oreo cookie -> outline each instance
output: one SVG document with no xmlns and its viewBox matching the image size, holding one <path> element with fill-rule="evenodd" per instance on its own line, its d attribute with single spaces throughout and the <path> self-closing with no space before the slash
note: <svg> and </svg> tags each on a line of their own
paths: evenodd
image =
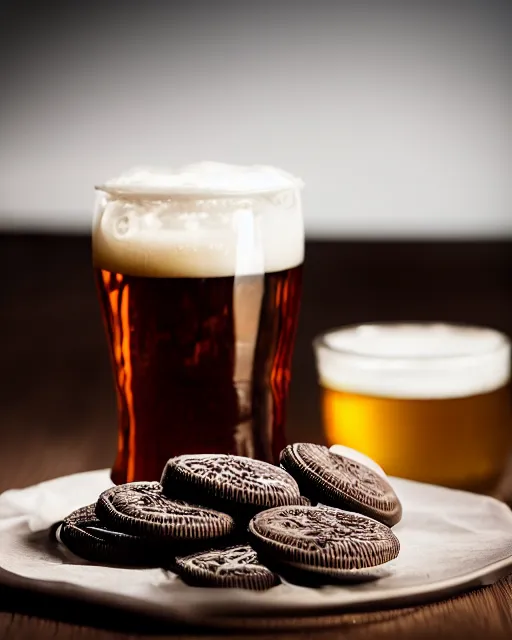
<svg viewBox="0 0 512 640">
<path fill-rule="evenodd" d="M 287 446 L 281 453 L 280 460 L 281 466 L 297 480 L 302 493 L 315 502 L 363 514 L 375 519 L 390 527 L 398 523 L 402 516 L 402 506 L 396 494 L 387 480 L 364 465 L 345 457 L 331 452 L 324 446 L 306 443 L 298 443 Z"/>
<path fill-rule="evenodd" d="M 109 527 L 99 520 L 95 513 L 95 505 L 93 504 L 74 511 L 62 521 L 52 528 L 53 537 L 76 555 L 86 560 L 97 563 L 130 566 L 164 566 L 173 559 L 167 558 L 165 552 L 143 537 L 122 533 Z"/>
<path fill-rule="evenodd" d="M 303 501 L 296 481 L 284 470 L 277 466 L 261 461 L 240 456 L 223 454 L 205 454 L 201 455 L 184 455 L 173 458 L 168 461 L 164 470 L 161 481 L 164 494 L 170 497 L 193 501 L 230 513 L 237 519 L 247 520 L 259 511 L 277 506 L 299 504 Z"/>
<path fill-rule="evenodd" d="M 225 513 L 187 503 L 182 500 L 172 500 L 163 495 L 160 482 L 133 482 L 127 484 L 115 486 L 105 491 L 100 495 L 95 508 L 96 516 L 103 522 L 114 529 L 131 535 L 142 536 L 150 540 L 157 540 L 178 546 L 199 546 L 203 543 L 213 544 L 230 536 L 235 531 L 235 523 L 232 517 Z"/>
<path fill-rule="evenodd" d="M 279 583 L 279 577 L 273 572 L 259 562 L 257 554 L 249 545 L 240 545 L 221 549 L 209 550 L 195 553 L 186 557 L 176 558 L 175 569 L 185 583 L 191 586 L 223 588 L 238 588 L 262 591 L 269 589 Z"/>
<path fill-rule="evenodd" d="M 265 563 L 271 566 L 280 566 L 304 573 L 309 573 L 321 578 L 330 578 L 343 580 L 372 577 L 372 570 L 395 559 L 398 555 L 400 547 L 398 539 L 387 526 L 363 515 L 324 506 L 320 507 L 289 506 L 270 509 L 256 515 L 249 524 L 251 543 Z"/>
</svg>

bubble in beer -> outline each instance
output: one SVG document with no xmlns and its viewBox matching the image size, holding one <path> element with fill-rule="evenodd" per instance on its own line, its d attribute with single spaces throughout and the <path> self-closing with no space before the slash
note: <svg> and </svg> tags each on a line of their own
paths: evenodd
<svg viewBox="0 0 512 640">
<path fill-rule="evenodd" d="M 119 236 L 121 236 L 126 235 L 126 234 L 129 230 L 130 223 L 129 218 L 127 215 L 122 215 L 116 222 L 116 230 Z"/>
</svg>

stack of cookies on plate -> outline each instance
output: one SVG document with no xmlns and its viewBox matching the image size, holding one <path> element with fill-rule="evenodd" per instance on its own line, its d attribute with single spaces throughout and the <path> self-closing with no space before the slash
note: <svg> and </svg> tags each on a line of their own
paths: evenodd
<svg viewBox="0 0 512 640">
<path fill-rule="evenodd" d="M 209 454 L 179 456 L 168 460 L 159 482 L 134 482 L 112 487 L 103 492 L 95 503 L 77 510 L 52 528 L 52 535 L 73 553 L 90 561 L 115 565 L 168 568 L 178 573 L 184 582 L 196 586 L 234 587 L 261 590 L 267 589 L 279 583 L 280 576 L 309 583 L 337 580 L 362 580 L 374 576 L 373 570 L 396 558 L 399 552 L 399 543 L 391 528 L 401 520 L 402 509 L 399 499 L 384 476 L 353 460 L 333 453 L 323 446 L 298 442 L 281 451 L 280 467 L 242 456 Z"/>
</svg>

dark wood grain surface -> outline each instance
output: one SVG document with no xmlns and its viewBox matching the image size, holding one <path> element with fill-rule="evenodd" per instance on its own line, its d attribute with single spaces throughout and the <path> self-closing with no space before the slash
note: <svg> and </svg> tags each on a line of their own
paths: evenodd
<svg viewBox="0 0 512 640">
<path fill-rule="evenodd" d="M 116 437 L 113 387 L 90 264 L 90 243 L 87 237 L 8 235 L 0 236 L 0 491 L 71 473 L 110 466 L 114 456 Z M 440 320 L 486 324 L 512 334 L 512 242 L 465 243 L 308 242 L 303 301 L 295 358 L 288 424 L 289 440 L 323 441 L 311 340 L 320 330 L 352 322 L 388 320 Z M 261 637 L 328 638 L 470 638 L 512 638 L 512 580 L 506 579 L 495 585 L 447 601 L 412 609 L 292 621 L 293 628 L 283 631 L 277 621 L 268 629 L 261 620 Z M 135 634 L 161 634 L 194 637 L 199 631 L 157 627 L 151 621 L 76 602 L 57 600 L 25 591 L 0 587 L 0 638 L 125 638 Z"/>
</svg>

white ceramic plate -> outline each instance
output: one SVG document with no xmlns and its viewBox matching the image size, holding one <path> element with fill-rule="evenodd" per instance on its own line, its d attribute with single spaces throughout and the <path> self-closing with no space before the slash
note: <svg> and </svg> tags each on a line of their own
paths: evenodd
<svg viewBox="0 0 512 640">
<path fill-rule="evenodd" d="M 173 574 L 157 569 L 122 569 L 89 564 L 49 541 L 47 527 L 76 508 L 94 502 L 100 492 L 111 485 L 108 470 L 100 470 L 60 478 L 24 489 L 7 491 L 0 496 L 0 582 L 77 598 L 146 614 L 168 621 L 216 626 L 231 626 L 239 620 L 295 616 L 304 617 L 422 603 L 446 597 L 477 586 L 492 583 L 512 570 L 512 513 L 506 505 L 492 498 L 389 477 L 403 504 L 404 519 L 393 529 L 402 544 L 399 558 L 383 567 L 381 579 L 360 584 L 332 585 L 317 588 L 303 587 L 285 583 L 263 593 L 189 587 Z"/>
</svg>

